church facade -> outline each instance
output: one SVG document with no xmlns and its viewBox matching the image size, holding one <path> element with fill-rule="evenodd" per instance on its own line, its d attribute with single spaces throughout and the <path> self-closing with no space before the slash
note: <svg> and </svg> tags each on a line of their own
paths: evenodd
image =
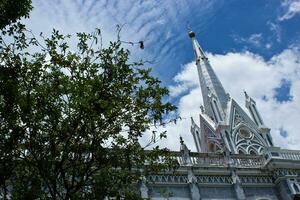
<svg viewBox="0 0 300 200">
<path fill-rule="evenodd" d="M 171 153 L 178 162 L 179 166 L 175 172 L 156 174 L 152 174 L 146 177 L 140 184 L 140 192 L 142 197 L 157 200 L 169 199 L 174 200 L 271 200 L 287 200 L 300 199 L 300 151 L 282 149 L 273 145 L 272 137 L 270 133 L 270 129 L 265 125 L 253 99 L 245 92 L 245 97 L 246 107 L 249 114 L 244 111 L 239 104 L 226 93 L 220 81 L 216 75 L 205 54 L 197 40 L 194 32 L 190 31 L 188 36 L 191 38 L 195 54 L 203 101 L 203 106 L 201 106 L 200 120 L 200 124 L 196 124 L 192 118 L 191 123 L 191 134 L 195 142 L 197 152 L 190 152 L 188 148 L 181 138 L 181 144 L 180 151 Z"/>
</svg>

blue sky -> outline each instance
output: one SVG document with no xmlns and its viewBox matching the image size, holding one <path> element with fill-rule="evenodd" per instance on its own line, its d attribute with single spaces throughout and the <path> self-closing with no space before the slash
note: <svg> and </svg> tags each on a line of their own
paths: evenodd
<svg viewBox="0 0 300 200">
<path fill-rule="evenodd" d="M 266 124 L 272 128 L 272 134 L 276 145 L 286 148 L 300 149 L 300 126 L 298 121 L 300 117 L 300 0 L 207 0 L 54 0 L 33 1 L 34 8 L 30 19 L 24 20 L 30 29 L 38 35 L 40 32 L 49 33 L 53 27 L 67 33 L 74 33 L 82 31 L 92 32 L 98 26 L 103 32 L 104 41 L 116 40 L 116 24 L 124 24 L 121 34 L 121 40 L 135 42 L 145 40 L 145 49 L 141 50 L 136 46 L 124 45 L 132 51 L 133 59 L 154 61 L 149 67 L 153 67 L 153 74 L 162 80 L 162 84 L 170 89 L 171 93 L 169 100 L 178 105 L 180 114 L 183 118 L 182 123 L 166 128 L 170 133 L 171 139 L 161 144 L 177 149 L 179 145 L 178 138 L 181 134 L 193 150 L 195 149 L 189 130 L 191 115 L 198 120 L 199 107 L 202 101 L 201 93 L 193 61 L 194 57 L 191 42 L 187 35 L 187 28 L 190 27 L 196 34 L 199 41 L 206 52 L 216 72 L 227 91 L 243 106 L 244 102 L 243 92 L 244 88 L 256 101 Z"/>
</svg>

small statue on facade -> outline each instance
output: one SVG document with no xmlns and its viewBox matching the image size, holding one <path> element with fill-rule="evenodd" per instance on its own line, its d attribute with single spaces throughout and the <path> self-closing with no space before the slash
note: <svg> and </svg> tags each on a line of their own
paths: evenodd
<svg viewBox="0 0 300 200">
<path fill-rule="evenodd" d="M 189 154 L 189 150 L 186 145 L 185 145 L 183 140 L 181 136 L 180 137 L 180 145 L 181 143 L 180 148 L 180 150 L 182 153 L 183 164 L 191 164 L 191 162 Z"/>
</svg>

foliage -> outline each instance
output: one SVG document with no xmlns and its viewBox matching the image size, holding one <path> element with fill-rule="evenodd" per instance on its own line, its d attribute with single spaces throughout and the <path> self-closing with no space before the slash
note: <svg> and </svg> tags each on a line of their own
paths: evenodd
<svg viewBox="0 0 300 200">
<path fill-rule="evenodd" d="M 1 0 L 0 3 L 0 29 L 4 28 L 5 26 L 15 22 L 22 17 L 28 17 L 30 10 L 32 9 L 31 0 Z"/>
<path fill-rule="evenodd" d="M 150 170 L 159 170 L 168 166 L 168 162 L 159 164 L 157 158 L 168 154 L 167 150 L 156 147 L 150 152 L 141 147 L 138 140 L 150 126 L 163 123 L 167 114 L 176 109 L 172 104 L 163 102 L 163 97 L 168 94 L 168 90 L 160 86 L 160 80 L 151 76 L 150 69 L 146 69 L 141 62 L 129 63 L 130 52 L 122 48 L 120 41 L 111 42 L 107 48 L 103 48 L 101 42 L 101 32 L 98 28 L 93 34 L 77 33 L 77 44 L 75 48 L 71 48 L 72 39 L 70 35 L 63 35 L 54 29 L 49 38 L 45 38 L 42 34 L 39 40 L 20 24 L 14 24 L 8 28 L 2 31 L 0 39 L 0 178 L 0 195 L 4 199 L 10 196 L 14 199 L 33 199 L 37 198 L 46 199 L 101 199 L 107 196 L 113 196 L 119 198 L 134 199 L 138 193 L 136 187 L 143 174 Z M 165 133 L 161 133 L 160 137 L 165 137 Z M 13 188 L 10 192 L 7 188 Z M 150 163 L 145 166 L 145 162 Z"/>
</svg>

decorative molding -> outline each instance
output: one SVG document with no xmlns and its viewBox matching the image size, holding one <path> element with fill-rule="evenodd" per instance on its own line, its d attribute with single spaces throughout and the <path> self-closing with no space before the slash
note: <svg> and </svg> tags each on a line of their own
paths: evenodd
<svg viewBox="0 0 300 200">
<path fill-rule="evenodd" d="M 263 184 L 273 184 L 274 182 L 274 181 L 273 177 L 269 176 L 240 176 L 241 183 L 244 184 L 252 184 L 256 185 Z"/>
<path fill-rule="evenodd" d="M 147 177 L 147 181 L 150 183 L 154 183 L 177 184 L 185 184 L 189 183 L 188 176 L 184 175 L 150 175 Z M 233 182 L 231 177 L 230 176 L 216 175 L 198 175 L 193 179 L 194 183 L 201 184 L 232 184 Z"/>
<path fill-rule="evenodd" d="M 207 176 L 202 175 L 200 176 L 196 176 L 197 182 L 199 184 L 232 184 L 233 182 L 232 178 L 229 176 L 213 176 L 215 175 Z"/>
<path fill-rule="evenodd" d="M 300 176 L 300 169 L 277 169 L 273 171 L 273 177 L 276 179 L 288 176 Z"/>
<path fill-rule="evenodd" d="M 184 184 L 188 183 L 188 177 L 184 175 L 151 175 L 147 176 L 147 181 L 151 183 L 165 183 L 180 184 Z"/>
</svg>

